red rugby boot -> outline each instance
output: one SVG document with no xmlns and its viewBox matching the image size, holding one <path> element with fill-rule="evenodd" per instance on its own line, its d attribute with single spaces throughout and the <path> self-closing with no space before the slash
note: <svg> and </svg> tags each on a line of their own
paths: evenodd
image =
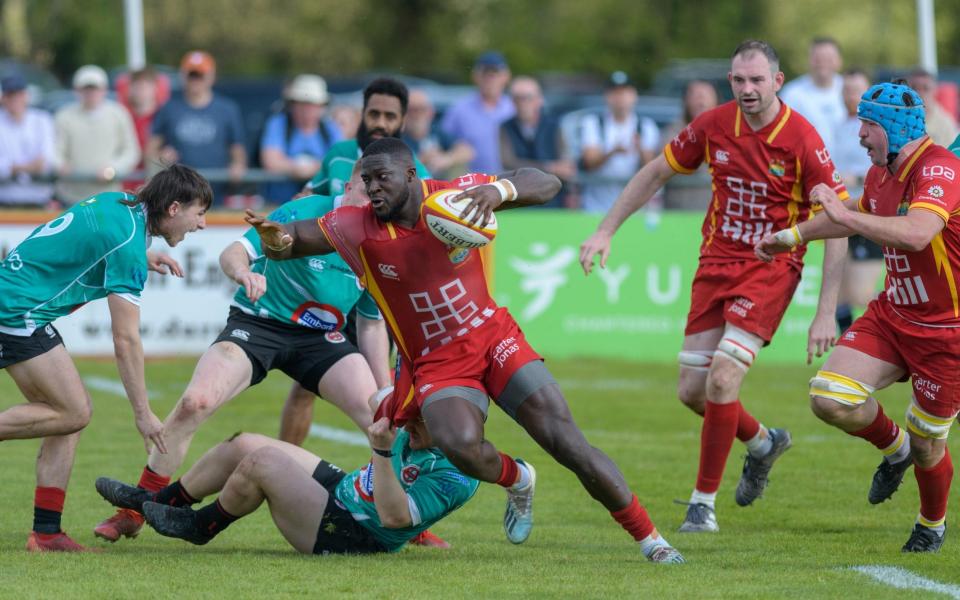
<svg viewBox="0 0 960 600">
<path fill-rule="evenodd" d="M 55 534 L 45 534 L 34 532 L 30 533 L 26 546 L 26 550 L 30 552 L 88 552 L 93 550 L 81 545 L 72 540 L 67 534 L 62 531 Z"/>
<path fill-rule="evenodd" d="M 139 533 L 144 523 L 144 517 L 138 512 L 128 509 L 119 509 L 114 515 L 97 525 L 94 530 L 95 536 L 110 542 L 115 542 L 119 540 L 121 536 L 129 538 L 135 538 Z"/>
<path fill-rule="evenodd" d="M 442 549 L 447 549 L 452 548 L 450 544 L 438 536 L 430 532 L 429 530 L 425 530 L 410 540 L 411 544 Z"/>
</svg>

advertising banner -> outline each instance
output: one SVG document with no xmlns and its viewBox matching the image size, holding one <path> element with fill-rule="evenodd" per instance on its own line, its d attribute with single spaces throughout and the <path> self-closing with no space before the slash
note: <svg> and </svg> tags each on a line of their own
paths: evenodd
<svg viewBox="0 0 960 600">
<path fill-rule="evenodd" d="M 579 246 L 594 230 L 602 217 L 570 212 L 527 209 L 498 213 L 499 232 L 495 246 L 495 296 L 498 303 L 508 306 L 536 350 L 550 357 L 592 356 L 674 363 L 682 341 L 690 299 L 690 287 L 697 267 L 702 213 L 639 214 L 629 219 L 616 235 L 606 269 L 597 269 L 587 278 L 579 265 Z M 805 360 L 807 330 L 816 310 L 821 278 L 822 243 L 813 243 L 808 251 L 802 281 L 775 338 L 759 355 L 762 361 L 799 362 Z"/>
</svg>

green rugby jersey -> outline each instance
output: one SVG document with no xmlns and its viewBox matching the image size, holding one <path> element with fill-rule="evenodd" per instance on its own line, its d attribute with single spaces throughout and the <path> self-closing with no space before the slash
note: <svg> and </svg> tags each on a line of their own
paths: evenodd
<svg viewBox="0 0 960 600">
<path fill-rule="evenodd" d="M 307 187 L 315 194 L 335 195 L 343 193 L 344 186 L 350 179 L 354 164 L 363 155 L 355 138 L 341 141 L 333 145 L 324 156 L 320 169 L 314 177 L 308 182 Z M 428 169 L 414 156 L 418 176 L 423 179 L 431 177 Z"/>
<path fill-rule="evenodd" d="M 51 221 L 37 228 L 13 249 L 0 264 L 0 332 L 12 335 L 29 336 L 37 329 L 93 300 L 116 294 L 138 305 L 148 274 L 146 251 L 148 243 L 143 205 L 127 206 L 137 200 L 133 195 L 119 192 L 105 192 L 93 196 L 77 204 Z"/>
<path fill-rule="evenodd" d="M 404 528 L 390 529 L 382 526 L 374 503 L 373 468 L 372 462 L 346 475 L 335 488 L 336 498 L 353 516 L 358 523 L 369 530 L 389 551 L 397 551 L 408 541 L 468 501 L 477 490 L 480 482 L 463 474 L 436 448 L 414 450 L 409 447 L 409 434 L 403 429 L 399 429 L 392 450 L 395 454 L 391 460 L 394 472 L 407 494 L 413 525 Z"/>
<path fill-rule="evenodd" d="M 325 331 L 336 331 L 343 328 L 348 314 L 356 306 L 359 314 L 370 319 L 381 319 L 376 303 L 361 286 L 355 274 L 337 253 L 279 261 L 268 260 L 262 253 L 259 234 L 251 227 L 240 240 L 252 260 L 251 271 L 264 275 L 267 281 L 265 294 L 255 303 L 251 303 L 241 285 L 236 292 L 232 304 L 248 314 Z M 269 219 L 281 223 L 297 220 L 319 218 L 340 205 L 340 197 L 311 195 L 287 202 L 269 215 Z"/>
<path fill-rule="evenodd" d="M 960 157 L 960 134 L 953 142 L 952 142 L 948 148 L 951 152 Z"/>
</svg>

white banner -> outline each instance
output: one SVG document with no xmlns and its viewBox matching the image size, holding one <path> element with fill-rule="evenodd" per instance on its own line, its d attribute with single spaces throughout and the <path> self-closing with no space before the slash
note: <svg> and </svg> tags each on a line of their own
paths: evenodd
<svg viewBox="0 0 960 600">
<path fill-rule="evenodd" d="M 167 253 L 179 262 L 185 272 L 183 280 L 170 275 L 164 276 L 151 272 L 142 296 L 141 317 L 141 331 L 145 353 L 148 357 L 200 354 L 212 343 L 225 324 L 230 301 L 238 286 L 225 277 L 219 267 L 219 256 L 223 249 L 246 231 L 246 227 L 239 225 L 208 225 L 207 229 L 189 235 L 176 248 L 171 248 L 160 238 L 155 238 L 150 250 Z M 98 300 L 85 305 L 73 314 L 58 319 L 55 323 L 71 353 L 75 355 L 113 355 L 113 347 L 109 313 L 106 300 Z M 0 257 L 6 256 L 8 251 L 26 237 L 40 222 L 34 223 L 0 223 Z"/>
</svg>

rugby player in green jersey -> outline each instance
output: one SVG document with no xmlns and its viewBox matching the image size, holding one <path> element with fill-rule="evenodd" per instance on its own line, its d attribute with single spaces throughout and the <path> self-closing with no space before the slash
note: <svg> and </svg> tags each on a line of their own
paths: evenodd
<svg viewBox="0 0 960 600">
<path fill-rule="evenodd" d="M 191 503 L 220 491 L 217 500 L 197 510 L 159 503 L 145 490 L 105 478 L 97 479 L 97 490 L 114 505 L 143 512 L 149 524 L 162 535 L 183 539 L 195 544 L 205 544 L 237 519 L 253 512 L 267 499 L 274 522 L 288 542 L 301 553 L 324 554 L 337 553 L 360 554 L 397 551 L 442 518 L 466 503 L 474 494 L 480 482 L 461 473 L 433 443 L 422 419 L 409 421 L 402 430 L 394 430 L 384 416 L 367 428 L 373 454 L 367 465 L 348 473 L 295 445 L 254 434 L 239 434 L 211 449 L 170 489 L 161 490 L 161 495 L 174 493 L 191 498 Z M 390 395 L 392 388 L 385 388 L 370 401 Z"/>
<path fill-rule="evenodd" d="M 0 412 L 0 440 L 44 438 L 38 458 L 33 530 L 28 539 L 28 551 L 85 551 L 61 530 L 61 516 L 67 487 L 81 430 L 89 423 L 92 407 L 90 398 L 53 322 L 88 302 L 106 297 L 109 307 L 116 360 L 119 374 L 134 412 L 135 422 L 147 448 L 159 454 L 166 451 L 163 425 L 150 409 L 145 385 L 143 350 L 140 335 L 140 296 L 146 282 L 148 269 L 181 275 L 180 268 L 173 259 L 147 251 L 150 236 L 161 236 L 173 247 L 189 233 L 205 227 L 205 213 L 213 201 L 209 182 L 189 167 L 174 165 L 156 174 L 136 195 L 117 192 L 100 193 L 84 200 L 31 233 L 0 262 L 0 366 L 11 376 L 27 401 Z"/>
</svg>

